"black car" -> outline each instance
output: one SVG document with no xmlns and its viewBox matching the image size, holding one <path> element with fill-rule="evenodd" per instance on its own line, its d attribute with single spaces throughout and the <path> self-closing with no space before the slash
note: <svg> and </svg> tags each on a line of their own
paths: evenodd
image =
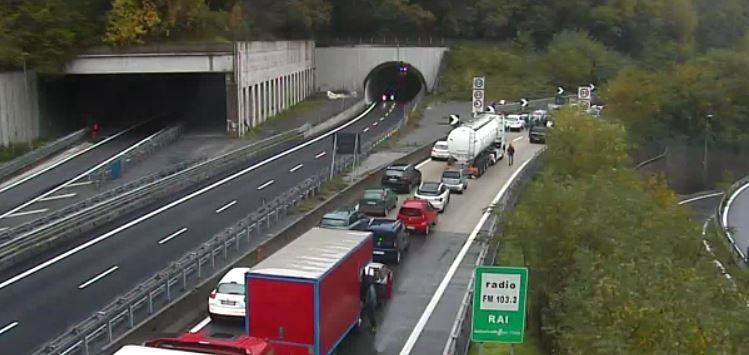
<svg viewBox="0 0 749 355">
<path fill-rule="evenodd" d="M 415 187 L 420 185 L 422 178 L 422 173 L 411 164 L 396 164 L 388 166 L 382 177 L 381 183 L 383 187 L 391 188 L 393 191 L 403 193 L 409 193 Z"/>
<path fill-rule="evenodd" d="M 373 260 L 380 262 L 391 262 L 395 264 L 399 264 L 401 260 L 401 255 L 410 247 L 410 236 L 402 222 L 395 219 L 373 218 L 367 223 L 355 226 L 354 230 L 369 231 L 373 233 L 374 237 L 373 241 L 374 245 Z"/>
<path fill-rule="evenodd" d="M 533 126 L 529 131 L 529 141 L 532 143 L 545 143 L 546 141 L 547 127 L 544 125 L 540 125 L 538 126 Z"/>
</svg>

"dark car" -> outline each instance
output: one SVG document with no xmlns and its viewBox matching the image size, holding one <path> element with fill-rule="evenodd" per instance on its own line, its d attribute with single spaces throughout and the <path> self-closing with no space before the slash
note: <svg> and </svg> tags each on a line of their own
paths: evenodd
<svg viewBox="0 0 749 355">
<path fill-rule="evenodd" d="M 388 166 L 382 177 L 381 183 L 383 187 L 391 188 L 394 191 L 402 193 L 408 193 L 415 187 L 420 185 L 422 177 L 422 173 L 411 164 L 396 164 Z"/>
<path fill-rule="evenodd" d="M 363 213 L 368 214 L 382 215 L 387 216 L 389 212 L 397 207 L 398 197 L 390 188 L 373 188 L 365 190 L 362 197 L 358 203 L 358 210 Z"/>
<path fill-rule="evenodd" d="M 373 233 L 374 237 L 374 242 L 373 261 L 390 262 L 400 264 L 402 253 L 408 250 L 410 243 L 410 236 L 406 228 L 402 222 L 394 219 L 376 218 L 372 218 L 368 223 L 357 226 L 355 230 L 369 231 Z"/>
<path fill-rule="evenodd" d="M 360 225 L 368 223 L 368 222 L 371 217 L 368 217 L 364 214 L 354 209 L 340 209 L 325 214 L 322 219 L 319 226 L 323 228 L 334 229 L 352 229 L 356 228 Z"/>
<path fill-rule="evenodd" d="M 544 124 L 543 126 L 533 126 L 529 131 L 529 141 L 532 143 L 545 143 L 546 141 L 547 128 Z"/>
</svg>

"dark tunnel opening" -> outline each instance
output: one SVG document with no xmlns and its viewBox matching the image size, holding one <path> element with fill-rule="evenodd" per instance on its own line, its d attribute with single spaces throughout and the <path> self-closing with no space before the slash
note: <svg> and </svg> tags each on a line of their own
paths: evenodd
<svg viewBox="0 0 749 355">
<path fill-rule="evenodd" d="M 365 80 L 364 84 L 367 101 L 370 102 L 382 101 L 383 95 L 390 96 L 397 102 L 409 102 L 415 98 L 425 87 L 425 81 L 423 75 L 414 67 L 407 63 L 399 62 L 388 62 L 375 67 L 369 74 Z M 391 97 L 386 99 L 390 101 Z"/>
<path fill-rule="evenodd" d="M 71 75 L 44 79 L 41 84 L 42 106 L 45 132 L 58 133 L 88 126 L 94 121 L 98 122 L 102 129 L 120 129 L 128 127 L 145 120 L 155 119 L 164 123 L 184 122 L 187 130 L 216 133 L 226 132 L 226 91 L 224 74 L 121 74 L 99 75 Z"/>
</svg>

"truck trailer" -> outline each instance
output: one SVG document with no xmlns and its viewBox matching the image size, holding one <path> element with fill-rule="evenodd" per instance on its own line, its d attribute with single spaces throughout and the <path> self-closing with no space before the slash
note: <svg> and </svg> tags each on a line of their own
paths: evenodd
<svg viewBox="0 0 749 355">
<path fill-rule="evenodd" d="M 452 130 L 449 134 L 447 139 L 448 145 L 448 151 L 452 160 L 465 167 L 467 173 L 475 177 L 480 177 L 491 164 L 493 159 L 498 161 L 504 154 L 504 149 L 506 145 L 506 138 L 504 116 L 492 113 L 482 113 L 472 120 L 467 122 Z"/>
<path fill-rule="evenodd" d="M 372 259 L 373 251 L 372 232 L 324 229 L 315 227 L 256 265 L 246 275 L 246 294 L 247 300 L 246 335 L 268 340 L 277 355 L 327 355 L 332 353 L 347 334 L 361 322 L 360 288 L 362 271 Z"/>
</svg>

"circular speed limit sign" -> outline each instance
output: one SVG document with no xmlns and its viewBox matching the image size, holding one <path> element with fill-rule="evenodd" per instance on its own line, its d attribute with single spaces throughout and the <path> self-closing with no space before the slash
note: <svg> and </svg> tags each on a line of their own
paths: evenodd
<svg viewBox="0 0 749 355">
<path fill-rule="evenodd" d="M 475 90 L 473 93 L 473 95 L 474 99 L 479 100 L 483 99 L 484 95 L 483 91 L 481 90 Z"/>
<path fill-rule="evenodd" d="M 474 77 L 473 85 L 475 89 L 483 89 L 484 87 L 484 79 L 480 77 L 476 77 L 475 79 Z"/>
<path fill-rule="evenodd" d="M 474 100 L 473 103 L 474 108 L 481 108 L 482 106 L 482 101 L 480 100 Z"/>
</svg>

